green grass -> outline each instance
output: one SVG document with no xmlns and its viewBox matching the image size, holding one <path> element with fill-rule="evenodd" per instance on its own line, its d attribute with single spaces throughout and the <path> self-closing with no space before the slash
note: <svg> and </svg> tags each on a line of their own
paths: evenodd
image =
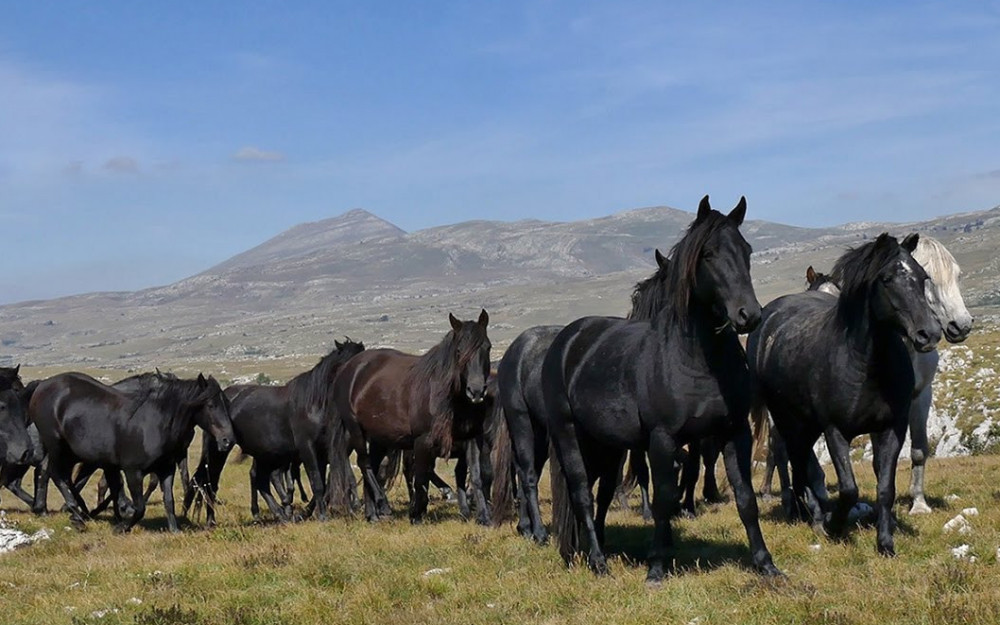
<svg viewBox="0 0 1000 625">
<path fill-rule="evenodd" d="M 255 623 L 594 623 L 993 623 L 1000 608 L 1000 568 L 994 555 L 1000 543 L 1000 456 L 933 460 L 928 473 L 928 491 L 937 505 L 934 514 L 908 518 L 905 501 L 898 504 L 897 559 L 876 556 L 873 529 L 856 529 L 845 542 L 818 541 L 807 526 L 780 523 L 774 504 L 762 504 L 763 530 L 777 564 L 789 579 L 771 583 L 747 569 L 746 537 L 731 503 L 703 509 L 699 519 L 675 522 L 677 552 L 674 572 L 659 589 L 644 585 L 645 567 L 640 561 L 652 529 L 632 513 L 616 510 L 610 516 L 609 549 L 627 554 L 613 557 L 610 576 L 596 579 L 583 565 L 566 569 L 553 546 L 539 548 L 515 535 L 512 525 L 490 530 L 460 521 L 454 504 L 433 500 L 427 524 L 413 528 L 404 518 L 404 491 L 393 491 L 397 520 L 370 525 L 357 518 L 293 524 L 253 524 L 249 518 L 246 465 L 229 466 L 223 478 L 220 526 L 210 531 L 191 524 L 181 535 L 167 535 L 160 499 L 155 497 L 146 521 L 130 535 L 113 535 L 107 517 L 92 521 L 84 533 L 69 529 L 66 513 L 34 518 L 18 504 L 8 516 L 24 530 L 55 529 L 52 539 L 0 557 L 0 612 L 4 623 L 250 624 Z M 941 526 L 964 507 L 979 507 L 971 536 L 944 535 Z M 875 491 L 869 466 L 856 465 L 863 497 L 870 501 Z M 954 561 L 949 549 L 965 542 L 979 559 L 974 563 Z M 903 469 L 897 478 L 901 493 L 909 477 Z M 98 610 L 115 610 L 99 618 L 90 615 Z M 13 506 L 13 498 L 4 496 L 4 507 Z M 435 567 L 444 573 L 424 575 Z"/>
</svg>

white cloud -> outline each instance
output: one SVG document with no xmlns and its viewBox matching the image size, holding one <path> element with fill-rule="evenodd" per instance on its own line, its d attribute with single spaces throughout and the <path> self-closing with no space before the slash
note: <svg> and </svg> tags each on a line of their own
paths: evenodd
<svg viewBox="0 0 1000 625">
<path fill-rule="evenodd" d="M 280 152 L 262 149 L 252 146 L 245 146 L 236 152 L 232 157 L 234 160 L 244 162 L 276 162 L 285 160 L 285 155 Z"/>
</svg>

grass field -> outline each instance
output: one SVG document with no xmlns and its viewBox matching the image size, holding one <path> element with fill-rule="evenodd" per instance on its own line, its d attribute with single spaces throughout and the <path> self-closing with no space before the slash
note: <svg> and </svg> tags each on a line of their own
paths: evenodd
<svg viewBox="0 0 1000 625">
<path fill-rule="evenodd" d="M 839 623 L 995 623 L 1000 612 L 1000 566 L 995 555 L 1000 544 L 1000 456 L 982 456 L 931 461 L 927 477 L 934 514 L 909 518 L 905 500 L 898 503 L 897 559 L 876 556 L 873 529 L 856 529 L 845 542 L 818 540 L 807 526 L 781 523 L 775 503 L 762 504 L 763 530 L 776 562 L 787 574 L 787 580 L 765 581 L 747 569 L 746 538 L 732 502 L 702 509 L 699 518 L 676 522 L 677 556 L 673 573 L 660 588 L 647 588 L 642 561 L 652 528 L 631 512 L 614 510 L 609 520 L 608 546 L 614 554 L 609 578 L 596 578 L 583 566 L 566 569 L 553 546 L 539 548 L 515 535 L 512 525 L 493 530 L 460 521 L 454 503 L 433 500 L 427 524 L 412 528 L 405 519 L 403 489 L 393 491 L 397 520 L 373 525 L 352 519 L 284 525 L 254 523 L 249 519 L 246 464 L 230 466 L 224 474 L 219 526 L 211 531 L 190 523 L 180 535 L 168 535 L 158 495 L 141 526 L 127 536 L 113 535 L 108 516 L 92 522 L 83 533 L 68 528 L 68 515 L 55 512 L 44 518 L 32 517 L 13 497 L 3 496 L 9 519 L 24 530 L 54 529 L 52 539 L 0 556 L 0 623 L 255 624 L 316 623 Z M 969 535 L 945 534 L 941 525 L 969 506 L 979 508 Z M 875 491 L 870 466 L 856 465 L 864 499 L 870 503 Z M 965 543 L 977 561 L 956 561 L 950 549 Z M 903 493 L 910 474 L 904 468 L 896 480 Z M 49 506 L 55 508 L 60 496 L 53 491 Z"/>
</svg>

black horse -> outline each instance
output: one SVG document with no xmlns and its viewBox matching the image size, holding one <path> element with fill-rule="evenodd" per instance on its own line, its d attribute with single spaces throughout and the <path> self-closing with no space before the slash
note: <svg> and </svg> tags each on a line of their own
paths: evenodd
<svg viewBox="0 0 1000 625">
<path fill-rule="evenodd" d="M 7 389 L 0 391 L 0 456 L 6 464 L 25 464 L 32 454 L 32 445 L 27 432 L 27 419 L 23 404 L 16 390 Z"/>
<path fill-rule="evenodd" d="M 32 423 L 27 423 L 26 430 L 30 452 L 22 461 L 13 461 L 4 449 L 0 456 L 0 487 L 6 488 L 35 511 L 37 495 L 44 453 L 38 437 L 37 429 Z M 34 387 L 26 388 L 19 376 L 20 365 L 14 367 L 0 367 L 0 391 L 8 391 L 14 395 L 5 394 L 3 399 L 4 425 L 0 427 L 0 445 L 7 445 L 2 441 L 10 440 L 15 441 L 13 453 L 18 453 L 18 414 L 26 420 L 26 406 Z M 21 485 L 22 478 L 33 465 L 35 469 L 36 497 L 29 495 Z M 13 421 L 9 421 L 10 415 L 14 415 Z"/>
<path fill-rule="evenodd" d="M 548 534 L 541 517 L 538 496 L 538 479 L 549 456 L 549 432 L 544 420 L 543 393 L 541 383 L 542 362 L 551 344 L 564 326 L 534 326 L 521 333 L 510 345 L 501 360 L 497 372 L 499 404 L 504 416 L 492 464 L 495 470 L 493 494 L 495 523 L 502 522 L 514 496 L 518 502 L 518 532 L 524 536 L 530 536 L 540 544 L 547 541 Z M 650 320 L 664 305 L 666 300 L 664 284 L 668 273 L 669 261 L 656 249 L 654 255 L 658 267 L 653 275 L 637 283 L 633 290 L 629 319 Z M 633 481 L 639 485 L 642 492 L 642 513 L 648 519 L 648 469 L 644 452 L 634 449 L 630 457 L 630 478 L 620 485 L 619 492 L 630 487 Z M 511 472 L 508 468 L 512 460 L 515 468 L 514 486 L 510 482 Z M 620 477 L 623 466 L 617 471 Z"/>
<path fill-rule="evenodd" d="M 941 336 L 941 328 L 925 299 L 926 272 L 910 255 L 918 243 L 918 234 L 909 235 L 901 243 L 884 233 L 875 240 L 845 253 L 836 263 L 832 279 L 843 288 L 838 298 L 817 291 L 788 295 L 772 301 L 763 311 L 763 322 L 748 340 L 748 355 L 755 378 L 754 420 L 760 432 L 768 410 L 785 443 L 792 467 L 792 481 L 796 504 L 811 516 L 815 527 L 841 535 L 846 528 L 849 512 L 857 502 L 858 492 L 850 462 L 850 441 L 859 434 L 871 433 L 878 486 L 877 503 L 877 548 L 883 555 L 894 555 L 892 506 L 895 499 L 895 476 L 899 452 L 905 435 L 915 380 L 906 339 L 921 353 L 934 349 Z M 833 508 L 815 483 L 816 473 L 808 468 L 814 442 L 824 434 L 839 481 L 839 499 Z"/>
<path fill-rule="evenodd" d="M 766 501 L 771 498 L 773 476 L 776 470 L 779 477 L 780 493 L 783 509 L 790 520 L 798 517 L 799 510 L 793 503 L 794 498 L 791 487 L 790 475 L 788 469 L 788 457 L 784 441 L 775 428 L 767 428 L 767 450 L 764 475 L 758 494 Z M 832 280 L 830 275 L 815 271 L 811 264 L 806 271 L 806 290 L 823 292 L 835 296 L 839 295 L 840 289 Z M 818 491 L 821 499 L 829 498 L 825 487 L 825 477 L 814 453 L 809 455 L 809 472 L 819 471 L 809 480 Z M 757 432 L 762 437 L 763 433 Z"/>
<path fill-rule="evenodd" d="M 111 487 L 113 501 L 121 501 L 122 480 L 120 470 L 124 472 L 135 510 L 116 529 L 127 531 L 144 517 L 143 476 L 153 472 L 160 481 L 170 532 L 178 531 L 172 490 L 175 467 L 188 448 L 197 425 L 215 438 L 221 448 L 228 449 L 233 442 L 228 402 L 216 380 L 199 375 L 195 380 L 163 380 L 148 392 L 130 394 L 103 384 L 82 373 L 64 373 L 40 382 L 29 403 L 29 416 L 37 426 L 48 456 L 50 474 L 64 498 L 74 524 L 81 527 L 88 515 L 86 506 L 72 483 L 72 469 L 78 463 L 103 469 Z"/>
<path fill-rule="evenodd" d="M 291 501 L 293 490 L 286 488 L 288 472 L 296 470 L 300 463 L 305 467 L 313 496 L 307 507 L 307 516 L 314 511 L 321 520 L 327 517 L 326 494 L 326 472 L 329 453 L 328 413 L 331 385 L 339 369 L 354 356 L 364 351 L 364 344 L 348 339 L 342 343 L 336 340 L 334 348 L 311 369 L 296 376 L 286 384 L 278 386 L 236 385 L 226 388 L 226 394 L 231 403 L 232 422 L 236 440 L 243 452 L 255 459 L 251 468 L 251 491 L 259 492 L 274 515 L 284 521 L 292 520 Z M 214 499 L 228 452 L 224 452 L 206 438 L 203 444 L 202 456 L 194 476 L 195 489 L 184 500 L 184 510 L 189 508 L 196 492 L 206 493 L 206 522 L 215 524 Z M 271 491 L 273 485 L 281 500 L 280 506 Z"/>
<path fill-rule="evenodd" d="M 658 583 L 665 575 L 664 561 L 672 544 L 670 517 L 678 498 L 675 461 L 680 444 L 713 436 L 722 444 L 726 466 L 740 517 L 749 538 L 753 566 L 764 575 L 779 575 L 760 531 L 757 506 L 750 480 L 752 441 L 748 420 L 751 398 L 751 381 L 737 333 L 750 331 L 759 324 L 761 308 L 754 293 L 749 272 L 751 247 L 738 231 L 747 211 L 744 197 L 728 216 L 711 209 L 707 195 L 700 203 L 696 219 L 673 249 L 665 282 L 667 304 L 648 322 L 605 317 L 586 317 L 570 324 L 554 339 L 542 366 L 545 413 L 556 454 L 553 470 L 553 509 L 563 557 L 569 560 L 578 548 L 578 533 L 582 527 L 589 542 L 588 564 L 594 572 L 605 573 L 604 536 L 605 515 L 612 498 L 621 455 L 630 449 L 646 449 L 650 461 L 654 488 L 653 508 L 655 527 L 647 580 Z M 594 518 L 592 488 L 598 480 L 597 514 Z"/>
</svg>

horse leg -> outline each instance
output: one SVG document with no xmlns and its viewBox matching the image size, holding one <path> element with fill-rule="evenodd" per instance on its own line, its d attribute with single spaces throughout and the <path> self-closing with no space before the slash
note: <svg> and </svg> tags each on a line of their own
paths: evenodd
<svg viewBox="0 0 1000 625">
<path fill-rule="evenodd" d="M 775 471 L 775 453 L 773 448 L 769 445 L 766 457 L 764 475 L 758 493 L 762 500 L 769 501 L 773 498 L 772 491 L 773 476 Z"/>
<path fill-rule="evenodd" d="M 32 512 L 37 515 L 43 515 L 47 513 L 47 497 L 49 477 L 49 459 L 47 456 L 40 464 L 35 467 L 34 477 L 35 481 L 34 488 L 34 501 L 32 505 Z"/>
<path fill-rule="evenodd" d="M 370 522 L 382 518 L 391 518 L 392 513 L 384 487 L 378 479 L 378 469 L 386 457 L 390 455 L 385 448 L 373 442 L 368 447 L 366 459 L 369 470 L 365 475 L 371 475 L 372 485 L 370 492 L 370 501 L 366 493 L 366 517 Z M 407 454 L 403 453 L 402 458 L 404 478 L 412 503 L 413 497 L 412 489 L 410 485 L 411 479 L 406 476 L 407 468 Z M 359 466 L 364 466 L 359 452 L 358 462 Z M 369 504 L 372 508 L 369 514 Z"/>
<path fill-rule="evenodd" d="M 654 535 L 648 561 L 647 583 L 660 583 L 665 575 L 664 563 L 669 549 L 673 546 L 671 520 L 678 496 L 677 469 L 675 465 L 675 457 L 677 453 L 677 445 L 672 436 L 663 429 L 656 429 L 651 432 L 648 453 L 653 489 L 652 509 L 654 524 Z"/>
<path fill-rule="evenodd" d="M 751 471 L 753 441 L 749 423 L 745 416 L 736 419 L 731 437 L 724 442 L 724 458 L 727 475 L 733 491 L 739 515 L 747 534 L 754 567 L 763 575 L 772 576 L 782 576 L 781 571 L 775 566 L 762 534 L 759 522 L 759 512 L 752 484 Z"/>
<path fill-rule="evenodd" d="M 131 502 L 125 493 L 122 478 L 121 472 L 116 470 L 112 470 L 105 473 L 106 480 L 110 491 L 109 500 L 113 502 L 113 523 L 120 526 L 125 516 L 131 516 L 134 512 Z"/>
<path fill-rule="evenodd" d="M 314 510 L 319 521 L 329 520 L 328 507 L 326 503 L 325 461 L 321 464 L 315 446 L 308 444 L 299 449 L 300 459 L 305 469 L 313 496 L 311 500 L 316 502 Z"/>
<path fill-rule="evenodd" d="M 532 462 L 526 465 L 527 469 L 524 480 L 525 484 L 524 490 L 531 527 L 531 534 L 535 542 L 539 544 L 545 544 L 548 539 L 548 533 L 545 527 L 540 510 L 538 490 L 539 477 L 545 464 L 548 459 L 549 447 L 547 432 L 540 431 L 536 426 L 534 434 L 533 454 L 531 454 Z"/>
<path fill-rule="evenodd" d="M 187 453 L 185 452 L 184 457 L 178 461 L 177 466 L 178 471 L 182 485 L 183 499 L 186 499 L 189 492 L 193 492 L 193 487 L 187 459 Z M 186 517 L 186 508 L 181 511 Z"/>
<path fill-rule="evenodd" d="M 721 503 L 723 498 L 719 490 L 715 472 L 715 468 L 720 455 L 720 451 L 718 443 L 713 439 L 704 439 L 701 444 L 701 454 L 705 472 L 703 486 L 703 497 L 705 501 L 711 504 Z"/>
<path fill-rule="evenodd" d="M 872 435 L 873 453 L 873 462 L 877 476 L 877 549 L 882 556 L 895 556 L 893 533 L 895 524 L 892 511 L 895 500 L 895 480 L 898 458 L 905 432 L 905 424 L 900 427 L 887 429 Z"/>
<path fill-rule="evenodd" d="M 468 442 L 466 452 L 467 462 L 470 471 L 471 487 L 477 510 L 477 524 L 485 526 L 491 525 L 491 512 L 486 494 L 490 492 L 485 479 L 489 464 L 483 458 L 490 454 L 481 452 L 480 446 L 483 441 L 479 440 L 472 440 Z"/>
<path fill-rule="evenodd" d="M 471 516 L 471 512 L 468 497 L 468 479 L 469 468 L 467 459 L 463 449 L 463 453 L 456 463 L 455 475 L 457 495 L 460 513 L 463 520 L 468 520 Z M 432 471 L 432 480 L 434 475 Z"/>
<path fill-rule="evenodd" d="M 156 477 L 159 483 L 163 497 L 163 502 L 167 518 L 168 530 L 172 533 L 178 533 L 179 529 L 176 516 L 173 488 L 176 466 L 176 462 L 166 462 L 166 466 L 156 473 Z"/>
<path fill-rule="evenodd" d="M 292 463 L 289 467 L 288 474 L 290 479 L 297 487 L 302 501 L 309 501 L 310 498 L 305 490 L 302 479 L 300 463 Z"/>
<path fill-rule="evenodd" d="M 592 487 L 599 473 L 590 471 L 583 456 L 583 445 L 574 423 L 563 417 L 567 421 L 559 432 L 552 432 L 552 438 L 566 483 L 567 492 L 574 518 L 578 528 L 582 527 L 582 533 L 586 534 L 589 548 L 588 566 L 596 575 L 605 575 L 608 571 L 606 556 L 603 552 L 602 543 L 598 536 L 594 516 L 594 507 Z"/>
<path fill-rule="evenodd" d="M 5 482 L 4 486 L 30 507 L 34 505 L 34 498 L 25 491 L 20 483 L 28 468 L 26 464 L 15 467 L 9 466 L 4 467 L 4 471 L 10 471 L 4 478 Z"/>
<path fill-rule="evenodd" d="M 605 550 L 605 529 L 607 513 L 615 495 L 621 473 L 620 469 L 625 459 L 626 453 L 623 449 L 620 458 L 616 458 L 612 455 L 606 462 L 604 471 L 598 478 L 598 487 L 596 501 L 595 532 L 601 549 Z"/>
<path fill-rule="evenodd" d="M 829 527 L 832 535 L 841 536 L 846 532 L 848 515 L 858 501 L 858 489 L 850 462 L 850 445 L 837 428 L 830 426 L 825 430 L 825 437 L 838 478 L 840 487 L 838 500 L 830 518 Z"/>
<path fill-rule="evenodd" d="M 629 510 L 628 496 L 629 494 L 626 490 L 625 468 L 627 459 L 624 455 L 618 468 L 618 474 L 616 477 L 615 499 L 617 500 L 619 506 L 624 510 Z"/>
<path fill-rule="evenodd" d="M 688 446 L 689 453 L 684 463 L 681 475 L 681 480 L 684 497 L 681 506 L 681 515 L 693 518 L 696 514 L 695 492 L 696 486 L 699 476 L 701 461 L 701 453 L 703 441 L 692 441 Z"/>
<path fill-rule="evenodd" d="M 642 451 L 634 450 L 629 452 L 631 466 L 640 490 L 642 518 L 646 521 L 652 521 L 653 515 L 650 503 L 649 489 L 650 473 L 646 460 L 646 454 Z"/>
<path fill-rule="evenodd" d="M 273 516 L 283 522 L 287 522 L 291 520 L 285 513 L 285 511 L 277 502 L 271 491 L 271 478 L 273 473 L 281 469 L 268 462 L 257 462 L 255 458 L 256 471 L 254 477 L 254 485 L 260 496 L 264 500 Z"/>
<path fill-rule="evenodd" d="M 143 496 L 143 474 L 141 470 L 126 470 L 125 477 L 132 500 L 134 509 L 132 515 L 126 519 L 122 525 L 116 526 L 115 530 L 118 532 L 128 532 L 143 518 L 146 508 L 146 502 Z"/>
<path fill-rule="evenodd" d="M 414 495 L 411 501 L 409 514 L 411 524 L 421 524 L 427 509 L 428 501 L 428 486 L 436 455 L 434 451 L 434 444 L 429 434 L 418 437 L 414 444 Z"/>
<path fill-rule="evenodd" d="M 257 484 L 257 478 L 258 472 L 256 459 L 253 459 L 249 471 L 250 487 L 251 503 L 250 505 L 252 518 L 256 521 L 260 520 L 260 515 L 259 498 Z"/>
<path fill-rule="evenodd" d="M 285 470 L 276 468 L 268 477 L 271 486 L 277 495 L 277 499 L 283 511 L 283 516 L 291 519 L 293 514 L 292 507 L 292 499 L 294 491 L 290 491 L 286 488 L 285 475 Z"/>
<path fill-rule="evenodd" d="M 924 489 L 924 480 L 925 464 L 929 454 L 929 447 L 927 433 L 927 420 L 932 400 L 932 390 L 929 383 L 923 390 L 918 397 L 911 402 L 909 416 L 909 429 L 911 437 L 911 455 L 912 469 L 910 491 L 913 501 L 909 514 L 924 514 L 932 511 L 925 498 Z"/>
</svg>

